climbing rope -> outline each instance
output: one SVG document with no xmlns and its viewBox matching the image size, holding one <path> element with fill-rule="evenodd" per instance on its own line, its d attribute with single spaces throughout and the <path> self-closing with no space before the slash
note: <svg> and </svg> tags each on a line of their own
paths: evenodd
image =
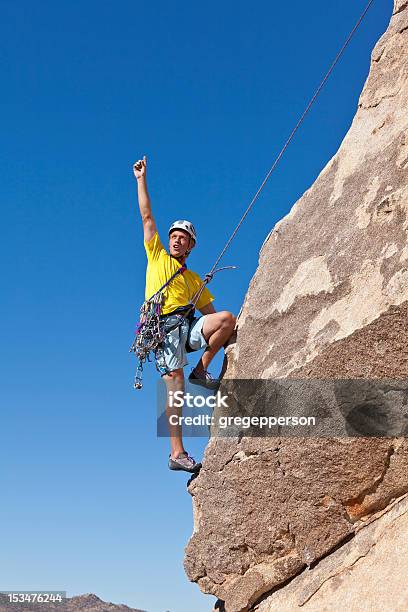
<svg viewBox="0 0 408 612">
<path fill-rule="evenodd" d="M 243 222 L 251 210 L 282 157 L 295 135 L 320 93 L 328 79 L 350 42 L 372 4 L 375 0 L 369 0 L 365 8 L 343 44 L 318 87 L 306 107 L 282 148 L 273 163 L 261 184 L 231 235 L 225 245 L 215 262 L 209 273 L 205 277 L 203 283 L 203 288 L 210 281 L 216 267 L 224 255 Z"/>
<path fill-rule="evenodd" d="M 223 266 L 225 267 L 214 269 L 214 266 L 211 271 L 205 275 L 204 280 L 201 286 L 191 299 L 190 304 L 191 308 L 194 308 L 205 288 L 207 284 L 211 281 L 213 277 L 217 272 L 229 269 L 237 269 L 237 266 Z"/>
<path fill-rule="evenodd" d="M 157 292 L 142 304 L 140 320 L 136 330 L 136 337 L 129 351 L 136 353 L 139 360 L 134 386 L 139 390 L 142 386 L 142 375 L 143 365 L 146 361 L 150 361 L 150 352 L 154 353 L 157 368 L 160 373 L 166 373 L 166 368 L 159 364 L 160 358 L 162 358 L 163 344 L 166 332 L 160 322 L 161 310 L 164 300 L 163 291 L 176 275 L 185 271 L 186 267 L 182 266 Z M 270 168 L 261 184 L 223 248 L 211 269 L 205 276 L 201 286 L 192 298 L 186 309 L 179 318 L 186 318 L 192 314 L 198 301 L 206 286 L 212 279 L 215 273 L 227 269 L 235 269 L 235 266 L 226 266 L 222 268 L 216 267 L 224 255 L 245 219 L 251 210 L 285 152 L 319 95 L 324 86 L 374 1 L 370 0 L 340 49 L 325 75 Z"/>
</svg>

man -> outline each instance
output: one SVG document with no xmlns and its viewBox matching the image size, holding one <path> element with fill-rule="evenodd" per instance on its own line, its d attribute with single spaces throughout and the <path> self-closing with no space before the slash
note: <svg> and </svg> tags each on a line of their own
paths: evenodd
<svg viewBox="0 0 408 612">
<path fill-rule="evenodd" d="M 212 302 L 214 298 L 206 286 L 195 306 L 203 316 L 190 322 L 183 318 L 182 325 L 166 334 L 163 357 L 166 373 L 162 375 L 167 387 L 167 398 L 166 413 L 169 420 L 169 427 L 171 450 L 169 457 L 169 468 L 173 470 L 181 470 L 194 473 L 202 466 L 187 454 L 183 445 L 181 426 L 170 423 L 170 416 L 175 415 L 180 416 L 180 409 L 174 407 L 169 400 L 170 392 L 184 391 L 184 377 L 183 368 L 188 362 L 186 356 L 186 342 L 190 351 L 206 348 L 196 366 L 192 370 L 188 380 L 196 384 L 211 385 L 212 378 L 208 371 L 208 367 L 216 353 L 227 342 L 235 326 L 235 317 L 228 311 L 216 312 Z M 156 292 L 185 263 L 188 256 L 196 244 L 196 235 L 194 227 L 189 221 L 179 220 L 173 223 L 169 230 L 169 254 L 165 249 L 160 240 L 152 213 L 146 178 L 147 160 L 145 156 L 134 164 L 133 169 L 137 181 L 138 199 L 144 234 L 144 244 L 148 261 L 146 275 L 146 299 Z M 166 288 L 162 315 L 169 315 L 187 306 L 202 284 L 200 277 L 187 268 L 183 273 L 177 274 Z"/>
</svg>

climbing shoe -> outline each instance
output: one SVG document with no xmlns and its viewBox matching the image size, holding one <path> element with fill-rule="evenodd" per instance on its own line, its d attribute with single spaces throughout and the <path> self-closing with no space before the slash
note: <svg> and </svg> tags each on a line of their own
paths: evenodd
<svg viewBox="0 0 408 612">
<path fill-rule="evenodd" d="M 204 370 L 204 377 L 197 376 L 194 368 L 192 368 L 191 372 L 188 379 L 192 384 L 199 385 L 209 390 L 216 390 L 220 387 L 220 382 L 218 379 L 214 379 L 208 371 Z"/>
<path fill-rule="evenodd" d="M 196 462 L 193 457 L 189 456 L 187 452 L 182 452 L 174 459 L 171 458 L 171 455 L 169 455 L 169 459 L 168 466 L 170 470 L 178 470 L 185 471 L 191 473 L 195 473 L 199 471 L 201 467 L 201 463 Z"/>
</svg>

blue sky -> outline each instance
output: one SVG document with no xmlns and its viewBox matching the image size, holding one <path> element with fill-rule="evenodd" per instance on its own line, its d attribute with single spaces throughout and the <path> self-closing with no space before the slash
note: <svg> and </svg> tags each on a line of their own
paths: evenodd
<svg viewBox="0 0 408 612">
<path fill-rule="evenodd" d="M 104 599 L 157 612 L 208 612 L 213 601 L 186 579 L 182 565 L 184 549 L 192 530 L 191 498 L 186 491 L 187 476 L 167 470 L 168 440 L 156 438 L 155 371 L 147 371 L 143 391 L 132 390 L 135 361 L 128 353 L 144 288 L 145 257 L 131 165 L 145 153 L 148 157 L 148 178 L 155 217 L 164 239 L 168 225 L 176 218 L 190 218 L 198 230 L 198 245 L 188 264 L 203 275 L 213 262 L 363 7 L 363 1 L 266 2 L 132 2 L 45 2 L 19 1 L 3 5 L 1 31 L 3 159 L 0 170 L 2 190 L 2 289 L 1 316 L 2 356 L 2 433 L 0 450 L 1 528 L 0 589 L 64 589 L 70 595 L 93 592 Z M 259 248 L 272 227 L 311 184 L 338 147 L 350 125 L 368 69 L 371 49 L 386 27 L 393 7 L 391 1 L 376 1 L 358 33 L 222 263 L 240 266 L 238 271 L 220 273 L 211 286 L 217 308 L 238 312 L 258 261 Z M 207 440 L 190 439 L 186 448 L 199 459 Z"/>
</svg>

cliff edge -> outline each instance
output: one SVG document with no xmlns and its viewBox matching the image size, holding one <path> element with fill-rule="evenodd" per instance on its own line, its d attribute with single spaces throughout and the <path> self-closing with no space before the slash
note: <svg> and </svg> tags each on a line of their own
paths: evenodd
<svg viewBox="0 0 408 612">
<path fill-rule="evenodd" d="M 390 25 L 372 52 L 370 71 L 353 122 L 339 149 L 312 185 L 293 207 L 289 214 L 273 228 L 261 249 L 258 268 L 252 280 L 237 322 L 237 336 L 227 349 L 225 379 L 408 379 L 408 213 L 408 1 L 395 0 Z M 323 576 L 334 575 L 347 555 L 346 547 L 388 532 L 372 526 L 378 513 L 392 513 L 402 517 L 408 485 L 408 437 L 245 437 L 232 438 L 213 437 L 206 450 L 201 472 L 188 487 L 193 499 L 195 523 L 194 532 L 186 548 L 185 567 L 189 579 L 198 583 L 200 589 L 221 599 L 226 612 L 292 610 L 306 604 L 290 586 L 326 563 L 332 568 Z M 406 520 L 395 518 L 395 542 L 402 542 L 408 531 Z M 408 586 L 397 601 L 408 601 Z M 385 608 L 380 598 L 370 610 Z M 378 526 L 389 520 L 383 514 L 374 525 Z M 395 567 L 399 564 L 397 547 L 393 560 Z M 352 610 L 367 610 L 363 603 Z M 324 607 L 320 600 L 315 609 Z"/>
</svg>

